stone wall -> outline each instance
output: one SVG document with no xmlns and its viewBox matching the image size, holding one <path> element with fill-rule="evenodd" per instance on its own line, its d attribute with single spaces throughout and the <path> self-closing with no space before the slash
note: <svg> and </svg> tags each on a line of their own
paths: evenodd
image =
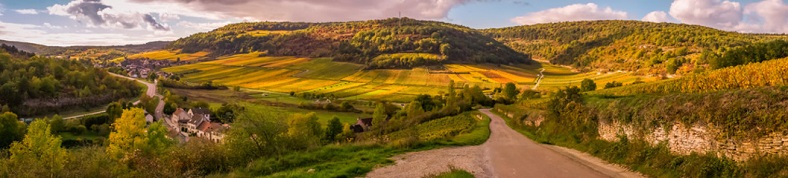
<svg viewBox="0 0 788 178">
<path fill-rule="evenodd" d="M 598 129 L 599 134 L 602 139 L 610 141 L 618 141 L 618 135 L 625 135 L 629 138 L 635 138 L 644 140 L 654 145 L 661 143 L 667 143 L 668 148 L 674 153 L 683 154 L 689 154 L 693 152 L 702 153 L 712 152 L 720 156 L 728 157 L 738 161 L 746 160 L 754 156 L 765 155 L 788 155 L 788 135 L 784 135 L 779 133 L 773 133 L 760 138 L 746 138 L 742 139 L 722 138 L 720 130 L 708 125 L 700 125 L 700 124 L 689 126 L 679 123 L 675 123 L 668 129 L 661 127 L 655 128 L 652 130 L 638 131 L 631 125 L 622 124 L 615 121 L 607 122 L 601 120 Z"/>
</svg>

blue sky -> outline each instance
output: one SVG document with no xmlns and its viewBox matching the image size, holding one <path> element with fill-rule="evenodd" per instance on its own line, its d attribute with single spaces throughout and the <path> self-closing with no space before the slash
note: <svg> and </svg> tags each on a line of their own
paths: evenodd
<svg viewBox="0 0 788 178">
<path fill-rule="evenodd" d="M 564 21 L 621 19 L 662 22 L 696 24 L 729 31 L 767 33 L 788 33 L 788 0 L 553 0 L 547 1 L 525 0 L 0 0 L 0 39 L 61 46 L 74 45 L 111 45 L 134 44 L 162 40 L 174 40 L 194 33 L 208 31 L 226 24 L 245 21 L 304 21 L 315 22 L 377 19 L 397 16 L 401 12 L 403 16 L 419 19 L 444 21 L 474 28 L 490 28 Z"/>
</svg>

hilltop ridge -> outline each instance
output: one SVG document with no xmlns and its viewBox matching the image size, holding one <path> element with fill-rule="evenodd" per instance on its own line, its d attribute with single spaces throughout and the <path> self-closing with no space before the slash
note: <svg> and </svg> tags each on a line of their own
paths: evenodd
<svg viewBox="0 0 788 178">
<path fill-rule="evenodd" d="M 181 50 L 181 52 L 192 53 L 200 51 L 208 51 L 216 56 L 246 53 L 260 51 L 272 56 L 334 57 L 335 60 L 366 64 L 370 68 L 407 68 L 425 65 L 448 63 L 495 63 L 499 64 L 518 63 L 527 63 L 531 61 L 529 56 L 518 52 L 471 28 L 441 22 L 423 21 L 406 18 L 389 18 L 391 19 L 345 22 L 314 23 L 292 22 L 260 22 L 231 24 L 209 32 L 199 33 L 177 40 L 168 47 L 172 50 Z"/>
</svg>

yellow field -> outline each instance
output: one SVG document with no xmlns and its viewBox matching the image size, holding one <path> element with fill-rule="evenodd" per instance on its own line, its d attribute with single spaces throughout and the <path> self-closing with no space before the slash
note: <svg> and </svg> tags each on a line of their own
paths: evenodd
<svg viewBox="0 0 788 178">
<path fill-rule="evenodd" d="M 480 65 L 450 64 L 444 65 L 445 69 L 434 71 L 425 68 L 403 69 L 386 69 L 362 70 L 362 65 L 340 62 L 334 62 L 327 58 L 266 57 L 261 53 L 249 53 L 223 57 L 218 60 L 168 68 L 164 69 L 165 71 L 184 75 L 183 80 L 194 82 L 205 82 L 209 81 L 230 86 L 240 86 L 246 88 L 285 93 L 292 92 L 311 92 L 328 94 L 347 99 L 384 100 L 406 102 L 420 94 L 429 94 L 433 95 L 444 93 L 449 82 L 453 80 L 457 87 L 478 85 L 488 89 L 499 87 L 508 82 L 516 83 L 520 88 L 531 88 L 535 83 L 540 70 L 545 67 L 545 77 L 540 85 L 538 90 L 552 90 L 569 85 L 579 85 L 580 81 L 586 78 L 594 79 L 601 89 L 606 82 L 615 81 L 630 83 L 639 78 L 626 73 L 575 73 L 568 69 L 547 64 L 510 66 L 506 65 Z"/>
<path fill-rule="evenodd" d="M 180 58 L 181 61 L 186 61 L 197 60 L 205 58 L 208 54 L 208 52 L 186 53 L 180 53 L 180 51 L 158 50 L 159 51 L 154 51 L 141 53 L 128 56 L 128 58 L 133 59 L 139 59 L 146 58 L 154 60 L 169 60 L 174 61 Z"/>
<path fill-rule="evenodd" d="M 280 30 L 256 30 L 252 31 L 249 31 L 244 33 L 244 34 L 258 37 L 263 36 L 267 36 L 273 34 L 285 34 L 293 32 L 294 31 Z"/>
</svg>

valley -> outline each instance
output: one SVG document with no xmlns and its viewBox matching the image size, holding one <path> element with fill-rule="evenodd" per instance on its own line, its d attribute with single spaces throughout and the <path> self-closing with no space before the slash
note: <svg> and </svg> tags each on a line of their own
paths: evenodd
<svg viewBox="0 0 788 178">
<path fill-rule="evenodd" d="M 418 20 L 406 17 L 374 20 L 334 22 L 239 22 L 183 36 L 173 40 L 118 46 L 50 46 L 1 40 L 0 60 L 0 177 L 436 177 L 456 175 L 474 177 L 788 177 L 788 42 L 785 34 L 758 34 L 733 32 L 697 25 L 626 20 L 601 20 L 543 23 L 499 28 L 477 29 L 440 21 Z"/>
</svg>

